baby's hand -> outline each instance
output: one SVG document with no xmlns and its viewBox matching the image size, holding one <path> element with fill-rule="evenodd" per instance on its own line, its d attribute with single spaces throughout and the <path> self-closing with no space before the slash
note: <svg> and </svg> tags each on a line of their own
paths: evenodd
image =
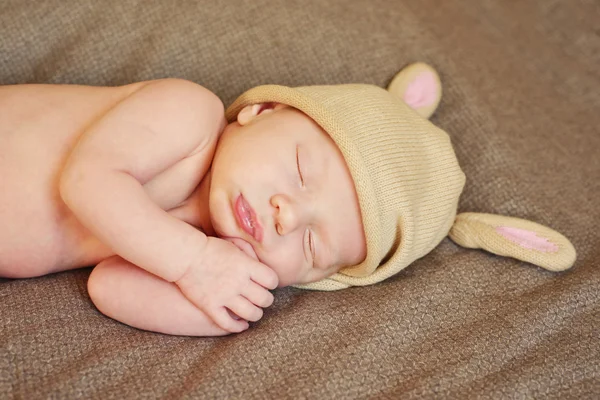
<svg viewBox="0 0 600 400">
<path fill-rule="evenodd" d="M 278 278 L 275 272 L 265 265 L 251 258 L 232 243 L 216 237 L 207 237 L 207 244 L 201 258 L 196 261 L 188 270 L 181 279 L 175 282 L 187 299 L 208 315 L 221 328 L 230 332 L 240 332 L 248 328 L 248 321 L 258 321 L 263 315 L 262 307 L 269 307 L 273 301 L 273 296 L 267 289 L 275 289 L 278 284 Z M 242 320 L 237 319 L 229 313 L 227 309 L 239 316 Z"/>
</svg>

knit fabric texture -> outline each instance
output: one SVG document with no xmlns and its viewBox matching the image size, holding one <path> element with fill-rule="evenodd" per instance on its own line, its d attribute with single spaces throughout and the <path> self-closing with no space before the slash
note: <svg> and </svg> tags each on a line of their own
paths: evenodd
<svg viewBox="0 0 600 400">
<path fill-rule="evenodd" d="M 291 106 L 307 114 L 330 135 L 344 156 L 354 182 L 359 202 L 366 239 L 367 258 L 359 265 L 346 267 L 330 277 L 317 282 L 296 286 L 307 289 L 334 290 L 377 283 L 395 274 L 432 250 L 448 233 L 454 221 L 459 197 L 465 182 L 465 177 L 459 166 L 448 135 L 408 107 L 400 98 L 377 86 L 360 84 L 310 86 L 293 88 L 276 85 L 266 85 L 253 88 L 242 94 L 226 111 L 227 120 L 232 123 L 244 106 L 266 102 L 277 102 Z"/>
</svg>

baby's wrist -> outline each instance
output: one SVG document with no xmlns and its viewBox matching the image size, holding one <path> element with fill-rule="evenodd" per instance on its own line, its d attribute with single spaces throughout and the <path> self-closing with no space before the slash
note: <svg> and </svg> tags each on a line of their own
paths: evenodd
<svg viewBox="0 0 600 400">
<path fill-rule="evenodd" d="M 191 249 L 183 262 L 179 263 L 180 272 L 175 275 L 178 277 L 170 281 L 178 285 L 183 282 L 198 268 L 201 263 L 201 261 L 205 259 L 209 245 L 209 238 L 200 231 L 194 230 L 197 234 L 187 242 L 189 243 L 187 247 Z"/>
</svg>

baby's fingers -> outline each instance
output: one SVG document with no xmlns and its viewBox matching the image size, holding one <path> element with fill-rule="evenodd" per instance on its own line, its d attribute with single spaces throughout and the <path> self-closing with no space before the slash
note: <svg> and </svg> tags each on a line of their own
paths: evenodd
<svg viewBox="0 0 600 400">
<path fill-rule="evenodd" d="M 244 297 L 257 306 L 265 308 L 271 306 L 274 300 L 273 294 L 263 287 L 258 284 L 254 282 L 249 282 L 248 286 L 244 290 L 242 294 Z"/>
<path fill-rule="evenodd" d="M 257 307 L 248 300 L 242 296 L 238 296 L 230 300 L 227 306 L 230 310 L 238 316 L 248 321 L 258 321 L 263 315 L 263 311 L 261 308 Z"/>
<path fill-rule="evenodd" d="M 277 288 L 279 282 L 277 274 L 270 268 L 265 265 L 261 263 L 256 262 L 250 272 L 250 276 L 252 280 L 265 288 L 269 289 L 273 289 Z"/>
<path fill-rule="evenodd" d="M 249 325 L 248 321 L 242 320 L 237 320 L 232 317 L 225 307 L 220 307 L 214 312 L 209 314 L 215 323 L 221 328 L 229 332 L 234 333 L 238 333 L 248 329 Z M 233 309 L 232 311 L 237 314 Z"/>
</svg>

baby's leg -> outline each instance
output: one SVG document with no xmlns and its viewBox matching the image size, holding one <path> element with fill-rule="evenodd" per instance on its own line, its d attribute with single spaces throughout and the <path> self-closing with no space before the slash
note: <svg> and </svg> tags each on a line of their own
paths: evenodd
<svg viewBox="0 0 600 400">
<path fill-rule="evenodd" d="M 218 336 L 230 334 L 214 324 L 212 320 L 185 298 L 176 285 L 166 281 L 132 264 L 118 256 L 113 256 L 103 261 L 95 267 L 89 278 L 88 289 L 91 299 L 99 310 L 104 314 L 114 319 L 134 327 L 146 330 L 176 335 L 207 336 Z"/>
</svg>

